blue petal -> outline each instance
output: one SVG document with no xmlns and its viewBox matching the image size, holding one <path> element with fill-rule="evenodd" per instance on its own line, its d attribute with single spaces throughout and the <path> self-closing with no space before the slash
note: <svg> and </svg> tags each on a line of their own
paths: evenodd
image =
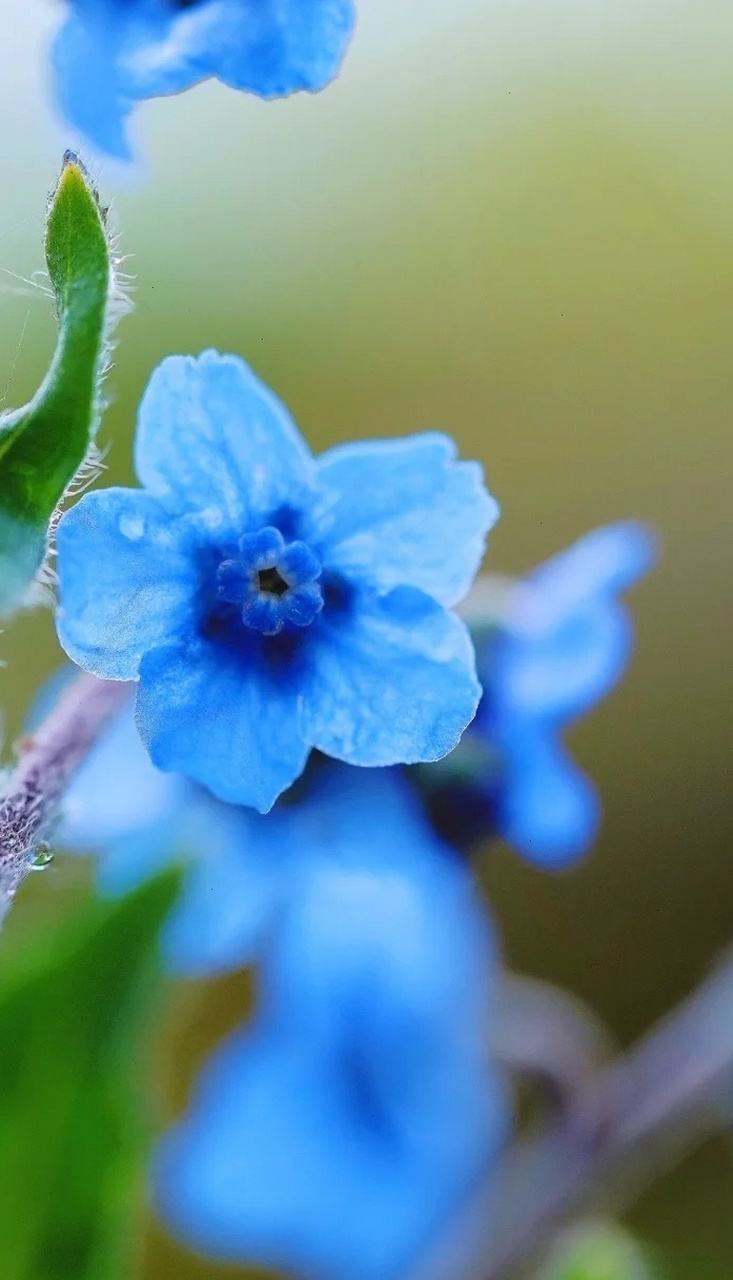
<svg viewBox="0 0 733 1280">
<path fill-rule="evenodd" d="M 631 623 L 617 596 L 650 567 L 654 553 L 654 538 L 644 526 L 629 522 L 597 529 L 529 575 L 518 588 L 504 631 L 488 649 L 485 680 L 491 691 L 491 705 L 496 714 L 539 717 L 559 723 L 580 715 L 598 700 L 617 682 L 627 665 L 631 651 L 632 635 Z"/>
<path fill-rule="evenodd" d="M 210 510 L 212 521 L 221 522 L 237 537 L 258 522 L 263 523 L 282 506 L 297 507 L 313 481 L 314 465 L 306 446 L 283 406 L 239 358 L 206 351 L 198 358 L 173 356 L 163 361 L 152 376 L 140 405 L 135 450 L 136 470 L 143 486 L 173 509 Z"/>
<path fill-rule="evenodd" d="M 136 100 L 179 92 L 208 77 L 216 76 L 229 85 L 269 98 L 302 89 L 319 90 L 335 75 L 346 50 L 355 17 L 353 0 L 280 0 L 279 4 L 240 0 L 216 0 L 178 7 L 153 0 L 137 0 L 133 3 L 84 3 L 76 2 L 77 11 L 59 32 L 52 53 L 60 105 L 66 117 L 100 150 L 123 160 L 131 158 L 124 130 L 125 118 Z"/>
<path fill-rule="evenodd" d="M 502 836 L 529 859 L 549 868 L 560 867 L 582 854 L 592 844 L 600 824 L 600 804 L 594 785 L 574 764 L 562 746 L 552 738 L 527 726 L 524 734 L 517 731 L 507 758 L 507 776 L 499 808 L 499 826 Z"/>
<path fill-rule="evenodd" d="M 535 571 L 519 585 L 510 615 L 497 639 L 488 648 L 482 673 L 488 692 L 479 716 L 479 726 L 501 758 L 503 775 L 496 796 L 498 825 L 505 838 L 532 860 L 556 867 L 581 854 L 592 842 L 600 821 L 600 805 L 593 785 L 574 764 L 555 736 L 560 727 L 592 706 L 612 687 L 626 667 L 631 650 L 632 634 L 630 619 L 617 596 L 651 566 L 656 545 L 650 532 L 641 525 L 629 522 L 597 529 Z"/>
<path fill-rule="evenodd" d="M 470 587 L 483 555 L 486 535 L 498 517 L 498 506 L 484 488 L 481 469 L 477 463 L 457 462 L 455 444 L 442 434 L 428 434 L 408 439 L 344 445 L 327 453 L 319 460 L 319 499 L 313 515 L 312 540 L 320 542 L 322 557 L 329 567 L 339 570 L 348 578 L 365 579 L 383 590 L 402 585 L 415 586 L 448 606 L 457 602 Z"/>
<path fill-rule="evenodd" d="M 195 547 L 190 530 L 172 519 L 148 494 L 133 490 L 110 488 L 85 495 L 61 520 L 57 535 L 60 606 L 57 615 L 57 630 L 62 647 L 76 663 L 99 677 L 127 680 L 136 678 L 142 654 L 152 646 L 167 640 L 192 623 L 197 583 Z"/>
<path fill-rule="evenodd" d="M 165 956 L 172 970 L 193 977 L 236 969 L 249 964 L 292 888 L 295 863 L 304 855 L 294 832 L 289 811 L 279 810 L 265 817 L 240 808 L 202 799 L 187 813 L 186 830 L 190 848 L 199 855 L 192 859 L 180 898 L 164 929 L 162 941 Z"/>
<path fill-rule="evenodd" d="M 122 10 L 118 0 L 114 0 L 107 20 L 109 38 L 116 46 L 121 91 L 128 101 L 178 93 L 213 75 L 220 45 L 234 14 L 238 12 L 241 23 L 241 0 L 231 0 L 227 3 L 199 0 L 194 5 L 184 6 L 158 0 L 123 0 Z"/>
<path fill-rule="evenodd" d="M 310 672 L 303 691 L 303 723 L 310 742 L 325 753 L 352 764 L 374 766 L 435 760 L 451 751 L 474 715 L 480 695 L 471 643 L 463 623 L 417 589 L 401 588 L 381 597 L 362 593 L 351 610 L 344 613 L 324 612 L 319 623 L 318 644 L 313 646 Z"/>
<path fill-rule="evenodd" d="M 427 856 L 434 864 L 437 856 L 439 865 L 445 854 L 425 817 L 423 807 L 414 788 L 407 782 L 403 769 L 385 768 L 364 770 L 336 763 L 321 763 L 318 773 L 310 780 L 308 795 L 289 808 L 301 853 L 301 863 L 309 874 L 313 867 L 320 868 L 324 860 L 341 868 L 421 870 Z"/>
<path fill-rule="evenodd" d="M 57 838 L 63 847 L 96 854 L 96 881 L 103 894 L 124 894 L 172 861 L 186 861 L 188 865 L 182 892 L 163 930 L 162 948 L 170 968 L 179 973 L 199 975 L 235 968 L 250 962 L 257 946 L 291 889 L 295 865 L 304 855 L 296 823 L 302 806 L 278 810 L 266 819 L 250 811 L 219 803 L 178 774 L 162 772 L 153 765 L 136 729 L 131 705 L 115 719 L 75 777 L 66 796 Z"/>
<path fill-rule="evenodd" d="M 647 527 L 633 520 L 602 527 L 592 531 L 529 575 L 527 583 L 534 597 L 531 607 L 534 628 L 546 630 L 562 622 L 573 609 L 583 606 L 591 598 L 616 596 L 631 586 L 652 567 L 656 556 L 656 539 Z"/>
<path fill-rule="evenodd" d="M 303 736 L 297 691 L 287 679 L 270 674 L 263 664 L 255 641 L 244 655 L 193 635 L 188 641 L 151 649 L 142 660 L 136 710 L 137 725 L 155 764 L 162 769 L 179 772 L 203 784 L 220 799 L 230 803 L 248 805 L 266 813 L 277 798 L 301 774 L 310 749 Z"/>
<path fill-rule="evenodd" d="M 278 4 L 270 3 L 247 4 L 245 13 L 240 2 L 219 6 L 220 18 L 216 32 L 212 29 L 208 59 L 215 75 L 229 86 L 251 92 L 263 98 L 282 96 L 298 90 L 318 91 L 336 75 L 345 53 L 355 20 L 354 0 L 279 0 Z"/>
<path fill-rule="evenodd" d="M 100 894 L 114 897 L 125 895 L 164 868 L 183 862 L 190 851 L 185 821 L 187 811 L 184 803 L 166 816 L 162 815 L 158 820 L 112 839 L 98 850 L 95 880 Z M 172 910 L 176 912 L 177 904 Z"/>
<path fill-rule="evenodd" d="M 132 103 L 122 92 L 117 48 L 105 24 L 91 22 L 72 16 L 59 32 L 51 50 L 59 107 L 68 121 L 83 133 L 94 146 L 111 157 L 125 161 L 132 158 L 123 123 Z"/>
<path fill-rule="evenodd" d="M 192 10 L 179 10 L 152 0 L 137 0 L 133 3 L 78 4 L 77 11 L 61 29 L 51 50 L 60 107 L 69 122 L 78 128 L 97 149 L 117 159 L 130 160 L 131 154 L 125 131 L 126 117 L 138 99 L 177 93 L 214 74 L 216 61 L 222 57 L 222 45 L 233 21 L 243 25 L 240 5 L 197 4 Z"/>
<path fill-rule="evenodd" d="M 531 638 L 512 631 L 511 625 L 498 643 L 488 666 L 488 674 L 493 693 L 494 706 L 504 715 L 533 716 L 559 723 L 577 717 L 602 698 L 616 683 L 628 665 L 632 646 L 632 631 L 629 616 L 619 603 L 605 601 L 579 606 L 547 634 Z"/>
<path fill-rule="evenodd" d="M 161 824 L 170 831 L 170 826 L 190 791 L 189 785 L 180 776 L 163 773 L 152 764 L 134 724 L 131 696 L 129 709 L 116 716 L 95 747 L 76 772 L 65 794 L 61 821 L 57 832 L 60 843 L 69 849 L 94 850 Z"/>
<path fill-rule="evenodd" d="M 443 1027 L 445 1018 L 452 1022 L 452 1045 L 464 1048 L 466 1035 L 474 1046 L 483 1042 L 489 1010 L 488 994 L 480 991 L 482 972 L 493 956 L 485 920 L 468 870 L 456 855 L 437 840 L 414 794 L 396 770 L 349 770 L 333 766 L 326 782 L 297 814 L 298 880 L 268 957 L 266 998 L 269 1006 L 287 1010 L 289 1027 L 322 1039 L 343 1033 L 342 1020 L 363 1004 L 366 1010 L 361 1028 L 388 1051 L 394 1068 L 401 1019 L 407 1007 L 415 1038 L 419 1025 Z"/>
<path fill-rule="evenodd" d="M 114 896 L 126 893 L 179 856 L 185 846 L 182 821 L 193 789 L 181 776 L 162 773 L 154 767 L 134 725 L 132 688 L 129 703 L 113 720 L 74 775 L 64 795 L 54 839 L 68 852 L 96 855 L 96 883 L 102 893 Z M 28 716 L 27 729 L 31 734 L 73 678 L 75 670 L 69 663 L 48 680 L 35 701 Z"/>
<path fill-rule="evenodd" d="M 194 975 L 248 964 L 276 916 L 321 868 L 324 860 L 341 868 L 355 867 L 385 870 L 396 864 L 404 868 L 414 864 L 420 868 L 427 854 L 435 860 L 437 846 L 411 788 L 393 770 L 356 770 L 342 765 L 323 766 L 304 798 L 277 808 L 265 817 L 240 808 L 221 805 L 201 798 L 194 813 L 189 805 L 185 827 L 191 845 L 199 848 L 200 856 L 189 871 L 183 894 L 165 931 L 164 946 L 168 960 L 177 971 Z"/>
</svg>

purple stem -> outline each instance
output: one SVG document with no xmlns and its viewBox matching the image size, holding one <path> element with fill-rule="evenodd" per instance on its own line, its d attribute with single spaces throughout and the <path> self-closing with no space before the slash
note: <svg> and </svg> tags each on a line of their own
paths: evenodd
<svg viewBox="0 0 733 1280">
<path fill-rule="evenodd" d="M 57 812 L 60 798 L 78 766 L 82 763 L 108 721 L 129 696 L 129 685 L 123 682 L 101 680 L 83 673 L 65 691 L 37 731 L 20 744 L 18 762 L 5 781 L 0 798 L 0 925 L 20 885 L 32 869 L 39 847 L 50 830 Z"/>
<path fill-rule="evenodd" d="M 629 1050 L 579 1084 L 573 1106 L 539 1138 L 515 1141 L 498 1167 L 473 1190 L 446 1236 L 409 1280 L 513 1280 L 532 1275 L 550 1243 L 573 1217 L 598 1208 L 599 1199 L 616 1210 L 635 1199 L 641 1190 L 709 1134 L 729 1125 L 733 1092 L 733 956 L 726 961 L 682 1003 Z"/>
</svg>

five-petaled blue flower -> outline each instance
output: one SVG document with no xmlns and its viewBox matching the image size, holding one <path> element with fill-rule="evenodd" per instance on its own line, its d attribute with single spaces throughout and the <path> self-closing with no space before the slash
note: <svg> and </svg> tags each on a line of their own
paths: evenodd
<svg viewBox="0 0 733 1280">
<path fill-rule="evenodd" d="M 64 114 L 99 150 L 124 160 L 131 156 L 125 133 L 125 118 L 138 100 L 175 93 L 213 76 L 227 85 L 268 99 L 301 90 L 319 91 L 338 72 L 355 20 L 354 0 L 69 0 L 72 12 L 56 39 L 53 54 L 58 96 Z"/>
<path fill-rule="evenodd" d="M 467 1194 L 491 1170 L 505 1130 L 505 1100 L 488 1057 L 494 961 L 490 930 L 463 860 L 439 844 L 405 791 L 403 818 L 395 825 L 383 816 L 382 801 L 401 780 L 388 772 L 372 771 L 355 781 L 356 771 L 333 768 L 330 784 L 338 790 L 350 774 L 351 793 L 334 799 L 342 815 L 339 836 L 314 822 L 309 857 L 300 860 L 298 887 L 272 936 L 261 973 L 261 1004 L 252 1027 L 235 1035 L 218 1051 L 200 1081 L 190 1112 L 163 1144 L 156 1170 L 158 1208 L 172 1232 L 197 1249 L 231 1261 L 255 1261 L 319 1280 L 389 1280 L 401 1276 L 450 1235 Z M 357 803 L 351 822 L 349 801 Z"/>
<path fill-rule="evenodd" d="M 532 861 L 555 867 L 579 855 L 593 842 L 601 811 L 595 786 L 570 758 L 559 737 L 563 727 L 594 706 L 620 678 L 628 663 L 632 642 L 632 623 L 618 597 L 651 567 L 655 550 L 653 537 L 647 528 L 629 521 L 597 529 L 541 566 L 517 585 L 503 620 L 483 652 L 480 664 L 485 693 L 474 727 L 491 749 L 495 767 L 487 770 L 484 793 L 499 833 Z"/>
<path fill-rule="evenodd" d="M 456 462 L 453 442 L 439 434 L 337 447 L 315 460 L 283 407 L 239 359 L 206 352 L 199 359 L 172 357 L 154 373 L 140 408 L 135 456 L 142 490 L 114 488 L 88 494 L 62 519 L 58 532 L 59 608 L 57 623 L 62 646 L 79 665 L 101 677 L 138 680 L 136 723 L 156 765 L 198 780 L 221 799 L 266 811 L 302 771 L 312 747 L 348 763 L 372 767 L 439 759 L 451 750 L 474 715 L 480 696 L 471 641 L 463 623 L 446 608 L 461 599 L 473 579 L 497 511 L 476 463 Z"/>
</svg>

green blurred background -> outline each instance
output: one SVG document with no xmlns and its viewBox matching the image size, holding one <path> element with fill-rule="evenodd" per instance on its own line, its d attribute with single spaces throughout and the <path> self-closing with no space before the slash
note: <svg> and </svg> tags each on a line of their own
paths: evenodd
<svg viewBox="0 0 733 1280">
<path fill-rule="evenodd" d="M 724 0 L 363 0 L 357 36 L 339 82 L 320 96 L 265 105 L 211 85 L 140 110 L 134 125 L 144 169 L 133 178 L 92 160 L 104 197 L 111 196 L 134 286 L 135 312 L 122 323 L 103 432 L 110 482 L 128 482 L 135 403 L 154 364 L 167 353 L 213 346 L 242 353 L 285 400 L 316 449 L 345 438 L 441 428 L 456 436 L 464 455 L 480 457 L 503 510 L 486 562 L 493 571 L 522 571 L 596 524 L 633 514 L 651 522 L 663 538 L 662 564 L 633 598 L 639 641 L 632 671 L 620 690 L 572 735 L 574 750 L 601 786 L 606 813 L 603 835 L 582 868 L 559 877 L 539 875 L 506 851 L 491 852 L 482 867 L 510 964 L 567 985 L 595 1005 L 625 1042 L 687 992 L 733 934 L 729 726 L 733 705 L 728 674 L 733 596 L 729 530 L 733 397 L 733 7 Z M 0 400 L 19 406 L 38 385 L 53 344 L 48 298 L 21 280 L 41 267 L 44 206 L 69 138 L 54 118 L 45 77 L 44 44 L 60 9 L 54 0 L 6 0 L 0 56 L 0 171 Z M 710 1144 L 642 1200 L 629 1221 L 662 1252 L 671 1279 L 729 1277 L 733 1269 L 733 1154 L 728 1138 Z M 182 989 L 160 1052 L 159 1107 L 180 1107 L 202 1047 L 231 1024 L 248 999 L 248 981 Z M 40 611 L 13 621 L 0 641 L 8 669 L 0 676 L 11 737 L 40 678 L 60 661 L 49 614 Z M 56 911 L 76 873 L 61 860 L 25 892 L 14 912 L 15 933 Z M 151 1227 L 144 1280 L 197 1280 L 225 1274 L 183 1254 Z"/>
</svg>

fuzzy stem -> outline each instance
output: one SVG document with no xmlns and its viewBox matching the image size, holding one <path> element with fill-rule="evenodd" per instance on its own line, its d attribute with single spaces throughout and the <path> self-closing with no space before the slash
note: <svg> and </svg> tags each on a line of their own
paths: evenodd
<svg viewBox="0 0 733 1280">
<path fill-rule="evenodd" d="M 0 925 L 4 919 L 18 888 L 32 868 L 35 852 L 49 830 L 56 814 L 60 798 L 78 766 L 83 762 L 109 719 L 123 704 L 129 693 L 129 685 L 123 682 L 101 680 L 82 673 L 67 689 L 37 731 L 21 744 L 19 761 L 5 783 L 0 800 Z"/>
</svg>

